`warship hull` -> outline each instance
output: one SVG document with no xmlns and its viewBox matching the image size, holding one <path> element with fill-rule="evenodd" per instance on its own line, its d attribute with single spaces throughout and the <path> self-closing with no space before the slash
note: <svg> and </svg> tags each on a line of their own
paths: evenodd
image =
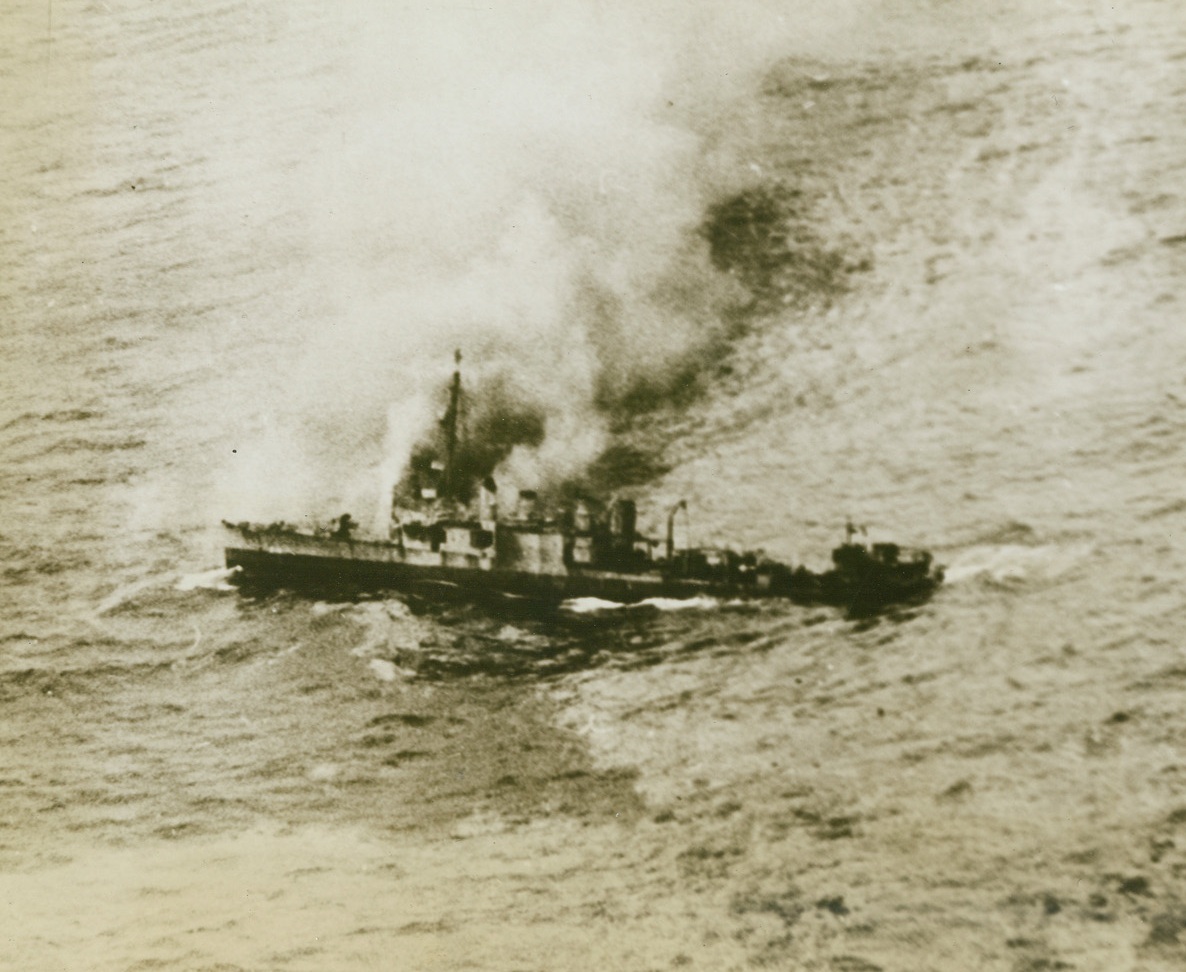
<svg viewBox="0 0 1186 972">
<path fill-rule="evenodd" d="M 846 542 L 833 551 L 833 568 L 818 573 L 768 560 L 762 553 L 687 546 L 676 552 L 675 518 L 688 507 L 683 499 L 668 510 L 665 553 L 656 555 L 659 542 L 638 533 L 635 501 L 620 495 L 607 501 L 576 497 L 558 510 L 547 510 L 534 490 L 520 490 L 514 512 L 500 517 L 498 489 L 491 469 L 476 470 L 472 453 L 466 461 L 459 349 L 447 408 L 440 424 L 440 441 L 414 452 L 406 476 L 394 487 L 387 539 L 359 537 L 351 515 L 342 513 L 335 526 L 312 532 L 279 522 L 267 526 L 222 521 L 230 536 L 224 556 L 245 585 L 363 592 L 400 591 L 477 599 L 510 598 L 524 604 L 556 604 L 581 597 L 628 604 L 654 598 L 686 599 L 707 596 L 722 599 L 772 597 L 844 606 L 860 613 L 927 597 L 943 578 L 926 551 L 905 552 L 895 544 L 853 544 L 856 528 L 848 522 Z"/>
<path fill-rule="evenodd" d="M 781 565 L 732 578 L 679 576 L 672 570 L 655 569 L 630 572 L 582 568 L 559 571 L 520 570 L 486 566 L 410 563 L 398 544 L 376 540 L 328 538 L 291 531 L 274 531 L 227 524 L 231 536 L 225 550 L 226 566 L 239 569 L 240 584 L 258 587 L 361 593 L 391 591 L 469 600 L 512 599 L 553 606 L 570 599 L 593 598 L 628 604 L 654 598 L 686 599 L 705 596 L 722 599 L 783 598 L 806 604 L 830 604 L 861 612 L 926 599 L 943 576 L 927 564 L 901 564 L 881 571 L 867 566 L 863 572 L 835 569 L 818 573 L 800 567 L 793 570 Z"/>
</svg>

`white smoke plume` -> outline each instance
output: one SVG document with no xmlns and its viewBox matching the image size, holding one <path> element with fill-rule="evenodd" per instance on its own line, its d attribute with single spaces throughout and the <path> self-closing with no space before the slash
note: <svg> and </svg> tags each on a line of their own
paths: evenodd
<svg viewBox="0 0 1186 972">
<path fill-rule="evenodd" d="M 736 285 L 711 267 L 699 228 L 707 204 L 725 192 L 747 166 L 724 148 L 732 114 L 744 111 L 774 58 L 833 50 L 848 36 L 859 6 L 842 2 L 568 0 L 471 6 L 369 3 L 352 8 L 338 76 L 328 81 L 340 106 L 290 183 L 315 248 L 307 279 L 316 282 L 320 321 L 301 330 L 302 355 L 292 381 L 307 404 L 303 460 L 316 455 L 319 474 L 304 476 L 300 491 L 330 488 L 358 511 L 379 506 L 415 443 L 437 417 L 437 390 L 448 381 L 454 347 L 463 349 L 467 385 L 478 394 L 487 380 L 508 382 L 547 425 L 541 447 L 515 450 L 502 472 L 516 485 L 575 473 L 605 445 L 605 409 L 640 380 L 654 379 L 706 347 L 721 333 L 720 311 Z"/>
</svg>

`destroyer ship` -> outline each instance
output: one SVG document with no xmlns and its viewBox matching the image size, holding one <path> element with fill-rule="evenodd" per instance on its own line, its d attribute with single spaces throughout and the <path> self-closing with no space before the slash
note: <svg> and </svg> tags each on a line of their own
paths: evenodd
<svg viewBox="0 0 1186 972">
<path fill-rule="evenodd" d="M 397 591 L 473 599 L 506 598 L 553 605 L 581 597 L 626 604 L 657 598 L 785 598 L 804 604 L 830 604 L 863 613 L 926 599 L 944 577 L 929 552 L 857 540 L 857 529 L 849 521 L 844 542 L 833 550 L 831 566 L 821 571 L 780 563 L 758 552 L 719 547 L 680 547 L 675 542 L 677 516 L 688 509 L 682 499 L 667 510 L 665 537 L 659 541 L 638 531 L 635 501 L 621 496 L 603 500 L 584 495 L 553 507 L 531 490 L 518 491 L 509 509 L 501 509 L 499 491 L 491 476 L 472 476 L 458 466 L 463 401 L 459 351 L 436 449 L 418 454 L 405 478 L 394 490 L 388 536 L 366 537 L 348 513 L 324 529 L 305 530 L 283 523 L 264 525 L 222 522 L 228 534 L 225 555 L 227 568 L 238 568 L 239 581 L 257 586 L 361 592 Z"/>
</svg>

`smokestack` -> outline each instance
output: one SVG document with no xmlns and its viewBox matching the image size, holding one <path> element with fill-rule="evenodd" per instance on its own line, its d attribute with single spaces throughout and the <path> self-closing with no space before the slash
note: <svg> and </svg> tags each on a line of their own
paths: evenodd
<svg viewBox="0 0 1186 972">
<path fill-rule="evenodd" d="M 517 518 L 521 520 L 532 520 L 537 518 L 538 512 L 538 496 L 535 490 L 525 489 L 519 492 L 518 502 L 516 512 Z"/>
<path fill-rule="evenodd" d="M 589 532 L 592 528 L 592 517 L 588 504 L 583 501 L 578 501 L 574 507 L 573 516 L 573 527 L 575 531 L 585 533 Z"/>
<path fill-rule="evenodd" d="M 492 476 L 486 476 L 481 484 L 479 494 L 479 520 L 484 524 L 496 522 L 498 517 L 497 486 Z"/>
<path fill-rule="evenodd" d="M 687 511 L 687 501 L 682 499 L 672 507 L 669 513 L 667 521 L 666 550 L 666 558 L 669 562 L 674 560 L 674 524 L 677 513 L 681 510 Z"/>
<path fill-rule="evenodd" d="M 627 499 L 620 499 L 615 501 L 612 507 L 610 527 L 611 533 L 623 546 L 632 546 L 635 538 L 636 529 L 636 507 L 634 501 Z"/>
</svg>

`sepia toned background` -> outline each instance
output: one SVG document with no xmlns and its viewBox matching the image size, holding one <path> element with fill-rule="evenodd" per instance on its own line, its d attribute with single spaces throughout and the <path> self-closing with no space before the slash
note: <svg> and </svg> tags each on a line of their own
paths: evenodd
<svg viewBox="0 0 1186 972">
<path fill-rule="evenodd" d="M 1186 275 L 1186 18 L 1171 0 L 606 2 L 478 4 L 86 2 L 0 3 L 0 966 L 13 969 L 202 970 L 506 969 L 1173 970 L 1186 965 L 1186 728 L 1183 722 L 1186 343 L 1179 290 Z M 930 604 L 870 621 L 788 604 L 692 603 L 535 619 L 467 608 L 240 595 L 220 570 L 219 518 L 322 522 L 347 510 L 373 529 L 410 449 L 434 420 L 459 346 L 468 388 L 547 433 L 512 443 L 499 484 L 547 486 L 575 478 L 636 497 L 651 530 L 676 499 L 689 500 L 691 540 L 762 548 L 777 558 L 823 566 L 849 515 L 877 535 L 931 548 L 949 579 Z"/>
</svg>

